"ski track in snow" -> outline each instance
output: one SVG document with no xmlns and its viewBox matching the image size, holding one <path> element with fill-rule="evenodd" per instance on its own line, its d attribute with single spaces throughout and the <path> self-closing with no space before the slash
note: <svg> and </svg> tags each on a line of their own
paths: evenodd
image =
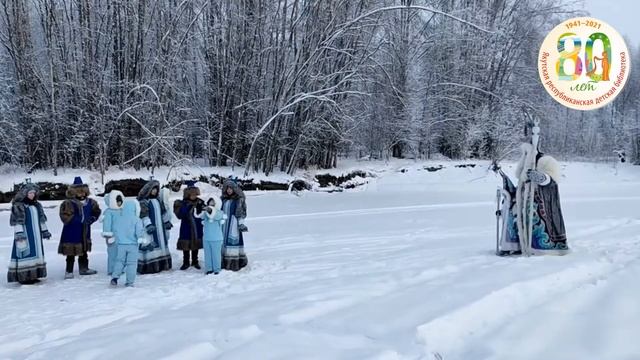
<svg viewBox="0 0 640 360">
<path fill-rule="evenodd" d="M 481 202 L 466 202 L 438 204 L 433 204 L 376 208 L 349 210 L 345 210 L 321 212 L 268 216 L 254 217 L 251 221 L 261 221 L 279 219 L 289 219 L 315 217 L 355 216 L 383 214 L 397 212 L 426 211 L 433 210 L 478 207 L 485 207 L 495 202 L 483 201 Z M 563 200 L 563 203 L 585 203 L 607 201 L 618 201 L 623 202 L 628 201 L 635 202 L 640 201 L 640 196 L 631 196 L 627 197 L 602 197 L 580 198 L 570 198 Z"/>
<path fill-rule="evenodd" d="M 109 289 L 104 271 L 106 256 L 98 225 L 93 228 L 94 249 L 89 261 L 101 274 L 63 281 L 64 258 L 56 254 L 57 240 L 45 243 L 49 276 L 42 284 L 30 287 L 3 284 L 0 293 L 4 305 L 0 309 L 0 359 L 102 359 L 125 358 L 145 344 L 142 359 L 369 359 L 384 360 L 417 359 L 563 359 L 547 348 L 559 337 L 578 348 L 585 331 L 594 324 L 583 316 L 599 306 L 609 307 L 618 320 L 630 315 L 640 321 L 633 290 L 622 290 L 640 276 L 637 250 L 640 246 L 640 221 L 628 216 L 640 198 L 639 190 L 624 199 L 608 184 L 572 193 L 562 200 L 572 254 L 562 257 L 500 258 L 493 256 L 495 229 L 494 204 L 495 179 L 486 179 L 461 190 L 433 182 L 433 174 L 422 173 L 414 177 L 393 173 L 376 180 L 369 191 L 338 194 L 311 194 L 298 198 L 283 193 L 251 197 L 247 249 L 251 266 L 239 272 L 206 277 L 193 269 L 137 277 L 136 288 Z M 596 343 L 609 355 L 625 335 L 613 320 L 603 315 L 592 321 L 610 330 Z M 12 238 L 2 235 L 8 232 L 8 212 L 0 212 L 0 261 L 7 261 Z M 616 359 L 636 359 L 640 348 L 618 348 Z M 484 170 L 464 171 L 466 177 L 475 178 Z M 568 321 L 554 321 L 561 314 L 579 325 L 579 330 Z M 51 224 L 54 239 L 59 236 L 60 225 Z M 174 250 L 174 268 L 181 263 L 180 255 Z M 50 219 L 56 219 L 56 209 L 46 210 Z M 631 324 L 624 331 L 638 331 L 640 326 Z M 594 357 L 585 351 L 581 359 L 603 359 Z M 618 290 L 623 296 L 606 296 Z M 447 178 L 444 169 L 436 176 Z M 173 244 L 178 231 L 173 229 Z"/>
<path fill-rule="evenodd" d="M 533 308 L 545 306 L 550 303 L 566 311 L 574 306 L 572 295 L 576 292 L 582 293 L 593 287 L 600 287 L 609 282 L 611 277 L 618 276 L 630 267 L 639 267 L 640 263 L 636 250 L 640 247 L 640 236 L 632 236 L 618 239 L 614 245 L 618 250 L 612 253 L 608 249 L 613 244 L 602 244 L 595 249 L 590 243 L 591 251 L 596 250 L 601 254 L 597 260 L 581 263 L 563 270 L 526 281 L 517 282 L 496 290 L 443 316 L 439 317 L 419 326 L 416 333 L 418 341 L 424 344 L 426 353 L 445 355 L 445 359 L 484 359 L 487 355 L 475 350 L 469 350 L 469 343 L 480 344 L 487 334 L 493 332 L 527 314 Z M 588 236 L 631 227 L 638 231 L 640 221 L 629 219 L 618 219 L 576 232 L 574 248 L 585 249 L 583 238 Z M 547 348 L 553 343 L 558 346 L 563 346 L 557 340 L 566 339 L 562 332 L 555 332 L 556 339 L 549 336 L 547 343 L 536 337 L 526 344 L 538 344 L 539 350 Z M 531 356 L 527 352 L 515 351 L 513 343 L 500 349 L 512 349 L 504 359 L 525 358 L 535 359 L 548 358 L 544 356 Z M 548 333 L 547 322 L 530 321 L 525 324 L 538 324 L 540 334 Z M 570 355 L 566 358 L 599 359 L 603 358 L 586 353 L 582 356 Z M 531 330 L 523 325 L 521 339 L 528 337 Z M 564 306 L 555 305 L 559 297 L 567 297 L 563 300 Z"/>
</svg>

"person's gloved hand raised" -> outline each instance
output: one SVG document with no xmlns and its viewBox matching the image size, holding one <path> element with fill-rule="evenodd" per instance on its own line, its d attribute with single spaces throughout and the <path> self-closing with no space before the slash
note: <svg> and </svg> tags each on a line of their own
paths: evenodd
<svg viewBox="0 0 640 360">
<path fill-rule="evenodd" d="M 548 183 L 549 179 L 548 175 L 542 172 L 536 170 L 530 169 L 527 172 L 527 179 L 533 183 L 537 184 L 539 185 Z"/>
</svg>

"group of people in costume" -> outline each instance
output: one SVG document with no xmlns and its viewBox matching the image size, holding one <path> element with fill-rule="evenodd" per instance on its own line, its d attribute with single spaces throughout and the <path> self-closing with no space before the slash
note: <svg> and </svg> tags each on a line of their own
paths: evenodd
<svg viewBox="0 0 640 360">
<path fill-rule="evenodd" d="M 91 226 L 102 217 L 102 233 L 107 245 L 107 272 L 111 279 L 111 285 L 116 287 L 121 276 L 126 275 L 126 286 L 133 286 L 137 274 L 152 274 L 172 269 L 172 259 L 169 247 L 170 231 L 173 226 L 169 200 L 170 190 L 162 187 L 158 181 L 152 180 L 145 184 L 136 198 L 126 198 L 120 190 L 113 189 L 103 197 L 106 208 L 103 212 L 97 202 L 91 198 L 89 188 L 80 177 L 76 177 L 66 194 L 67 199 L 60 204 L 60 218 L 63 224 L 58 253 L 66 257 L 65 279 L 73 279 L 76 256 L 78 260 L 79 275 L 93 275 L 98 272 L 90 268 L 88 254 L 92 249 Z M 183 263 L 180 269 L 185 270 L 192 266 L 197 269 L 202 269 L 199 262 L 199 250 L 204 248 L 205 274 L 218 274 L 222 269 L 237 271 L 249 264 L 244 249 L 243 233 L 249 230 L 244 223 L 247 214 L 245 195 L 236 182 L 228 180 L 223 183 L 219 207 L 215 199 L 209 198 L 207 202 L 200 198 L 200 191 L 194 182 L 188 182 L 181 200 L 176 200 L 173 205 L 173 212 L 180 221 L 180 230 L 176 248 L 183 252 Z M 37 185 L 27 182 L 17 193 L 12 202 L 10 224 L 14 231 L 14 242 L 7 277 L 8 283 L 32 284 L 47 276 L 43 240 L 53 237 L 47 227 L 47 218 L 38 199 L 39 189 Z"/>
<path fill-rule="evenodd" d="M 553 157 L 545 155 L 538 150 L 537 124 L 525 128 L 525 140 L 521 146 L 522 154 L 516 171 L 517 187 L 496 163 L 492 169 L 502 176 L 503 186 L 498 195 L 496 254 L 501 256 L 516 255 L 566 255 L 569 251 L 559 196 L 560 165 Z M 104 213 L 102 234 L 107 243 L 108 269 L 112 285 L 116 285 L 122 274 L 126 274 L 126 285 L 133 285 L 137 274 L 156 273 L 172 269 L 172 260 L 169 248 L 170 231 L 173 227 L 169 201 L 169 189 L 161 188 L 159 181 L 151 180 L 142 189 L 136 199 L 126 199 L 120 191 L 113 190 L 103 197 L 107 208 Z M 205 202 L 194 182 L 188 182 L 181 199 L 173 202 L 173 212 L 180 221 L 177 249 L 183 254 L 182 271 L 192 267 L 200 270 L 199 250 L 204 248 L 205 274 L 217 274 L 223 269 L 237 271 L 247 265 L 247 257 L 244 251 L 243 233 L 249 230 L 244 222 L 247 215 L 245 195 L 236 182 L 229 180 L 223 183 L 219 209 L 214 198 Z M 27 182 L 15 195 L 9 222 L 14 230 L 14 240 L 8 274 L 8 282 L 33 283 L 47 276 L 47 272 L 42 241 L 52 236 L 47 227 L 47 218 L 38 199 L 38 186 Z M 89 265 L 88 254 L 91 250 L 91 227 L 100 217 L 101 211 L 96 201 L 88 197 L 90 188 L 77 178 L 67 191 L 67 199 L 60 205 L 60 218 L 64 224 L 58 249 L 59 254 L 66 256 L 66 268 L 65 279 L 73 278 L 73 267 L 78 256 L 79 275 L 97 274 Z"/>
</svg>

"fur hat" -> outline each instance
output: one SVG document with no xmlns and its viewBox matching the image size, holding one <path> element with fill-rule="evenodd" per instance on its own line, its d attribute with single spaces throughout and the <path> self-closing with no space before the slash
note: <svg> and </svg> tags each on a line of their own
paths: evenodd
<svg viewBox="0 0 640 360">
<path fill-rule="evenodd" d="M 73 198 L 78 197 L 82 195 L 84 195 L 84 197 L 88 197 L 90 195 L 90 191 L 88 185 L 83 183 L 83 182 L 80 176 L 76 176 L 74 180 L 73 184 L 68 187 L 66 194 L 67 198 Z"/>
<path fill-rule="evenodd" d="M 225 180 L 222 186 L 222 197 L 225 198 L 245 198 L 245 195 L 243 191 L 237 181 L 232 179 L 229 179 Z M 230 197 L 227 193 L 227 191 L 230 187 L 233 191 L 233 193 Z"/>
<path fill-rule="evenodd" d="M 147 199 L 151 197 L 151 191 L 155 188 L 156 188 L 158 192 L 155 197 L 159 197 L 160 189 L 160 182 L 156 180 L 149 180 L 143 187 L 140 191 L 138 195 L 138 200 Z"/>
<path fill-rule="evenodd" d="M 37 199 L 40 193 L 40 191 L 39 187 L 35 184 L 28 182 L 26 184 L 22 186 L 18 192 L 16 194 L 13 200 L 13 202 L 24 202 L 29 192 L 33 191 L 35 192 L 35 196 L 34 200 L 38 200 Z"/>
<path fill-rule="evenodd" d="M 187 187 L 184 189 L 183 196 L 184 199 L 188 199 L 191 195 L 195 194 L 195 196 L 200 196 L 200 189 L 197 187 L 195 185 L 197 181 L 189 180 L 190 181 L 185 181 L 185 183 Z"/>
</svg>

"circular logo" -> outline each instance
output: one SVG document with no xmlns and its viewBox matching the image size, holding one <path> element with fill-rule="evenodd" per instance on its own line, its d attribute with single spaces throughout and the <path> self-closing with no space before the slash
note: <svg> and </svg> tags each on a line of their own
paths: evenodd
<svg viewBox="0 0 640 360">
<path fill-rule="evenodd" d="M 630 63 L 630 55 L 624 40 L 616 30 L 602 21 L 587 17 L 568 19 L 554 28 L 545 38 L 540 49 L 538 60 L 538 70 L 540 78 L 547 92 L 558 102 L 570 108 L 578 110 L 591 110 L 599 108 L 611 102 L 621 91 L 629 77 Z"/>
</svg>

